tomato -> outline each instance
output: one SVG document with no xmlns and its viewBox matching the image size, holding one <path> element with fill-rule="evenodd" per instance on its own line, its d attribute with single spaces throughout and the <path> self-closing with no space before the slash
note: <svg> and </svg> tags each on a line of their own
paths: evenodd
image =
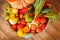
<svg viewBox="0 0 60 40">
<path fill-rule="evenodd" d="M 39 23 L 40 23 L 40 18 L 36 18 L 35 17 L 34 22 Z"/>
<path fill-rule="evenodd" d="M 51 7 L 50 2 L 46 2 L 44 6 L 44 8 L 46 8 Z"/>
<path fill-rule="evenodd" d="M 35 15 L 32 13 L 30 13 L 29 16 L 33 17 Z"/>
<path fill-rule="evenodd" d="M 48 20 L 44 17 L 39 18 L 41 19 L 40 22 L 42 23 L 46 23 L 47 21 Z"/>
<path fill-rule="evenodd" d="M 11 26 L 13 27 L 12 28 L 15 30 L 17 29 L 17 25 L 15 24 Z"/>
<path fill-rule="evenodd" d="M 41 24 L 40 27 L 42 29 L 43 29 L 47 26 L 45 24 Z"/>
<path fill-rule="evenodd" d="M 27 24 L 25 20 L 21 20 L 21 24 L 24 26 Z"/>
<path fill-rule="evenodd" d="M 41 28 L 37 27 L 39 28 L 36 28 L 36 32 L 38 32 L 38 33 L 42 31 Z"/>
<path fill-rule="evenodd" d="M 37 27 L 35 24 L 31 24 L 31 30 L 36 30 L 36 26 Z"/>
<path fill-rule="evenodd" d="M 17 27 L 17 29 L 23 29 L 25 27 L 21 24 L 18 24 Z"/>
<path fill-rule="evenodd" d="M 20 14 L 24 14 L 24 13 L 28 12 L 28 7 L 26 7 L 22 9 L 19 9 L 18 13 Z"/>
</svg>

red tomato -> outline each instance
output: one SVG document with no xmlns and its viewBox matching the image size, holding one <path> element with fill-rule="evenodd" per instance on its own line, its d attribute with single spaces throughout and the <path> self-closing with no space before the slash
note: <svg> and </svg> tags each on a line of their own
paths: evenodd
<svg viewBox="0 0 60 40">
<path fill-rule="evenodd" d="M 36 28 L 36 32 L 38 32 L 38 33 L 42 31 L 41 28 L 37 27 L 39 28 Z"/>
<path fill-rule="evenodd" d="M 25 27 L 21 24 L 18 24 L 17 27 L 17 29 L 23 29 Z"/>
<path fill-rule="evenodd" d="M 26 7 L 22 9 L 19 9 L 18 13 L 20 14 L 24 14 L 24 13 L 28 12 L 28 7 Z"/>
<path fill-rule="evenodd" d="M 40 23 L 40 18 L 36 18 L 33 20 L 37 23 Z"/>
<path fill-rule="evenodd" d="M 17 29 L 17 25 L 15 24 L 11 26 L 13 27 L 12 28 L 15 30 Z"/>
<path fill-rule="evenodd" d="M 47 8 L 51 6 L 50 3 L 51 2 L 46 2 L 44 6 L 44 8 Z"/>
<path fill-rule="evenodd" d="M 47 21 L 48 20 L 44 17 L 41 17 L 40 20 L 41 23 L 46 23 Z"/>
<path fill-rule="evenodd" d="M 31 24 L 31 30 L 36 30 L 37 26 L 35 24 Z"/>
<path fill-rule="evenodd" d="M 26 25 L 26 21 L 22 20 L 21 19 L 21 23 L 24 27 Z"/>
<path fill-rule="evenodd" d="M 42 29 L 43 29 L 47 26 L 45 24 L 41 24 L 40 27 Z"/>
<path fill-rule="evenodd" d="M 33 17 L 34 15 L 32 12 L 29 16 Z"/>
</svg>

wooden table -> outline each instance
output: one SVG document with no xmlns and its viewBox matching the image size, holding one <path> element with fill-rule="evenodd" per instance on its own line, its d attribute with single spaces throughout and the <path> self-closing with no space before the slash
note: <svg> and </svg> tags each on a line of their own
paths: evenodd
<svg viewBox="0 0 60 40">
<path fill-rule="evenodd" d="M 31 38 L 27 39 L 25 39 L 18 37 L 15 31 L 11 29 L 11 28 L 8 23 L 8 22 L 5 21 L 3 17 L 3 15 L 4 3 L 5 3 L 4 0 L 0 0 L 0 40 L 60 40 L 60 18 L 57 19 L 54 23 L 52 23 L 49 21 L 45 29 L 40 33 L 36 35 Z M 60 0 L 48 0 L 51 1 L 52 5 L 52 8 L 53 10 L 58 12 L 59 13 L 59 17 L 60 17 Z M 2 7 L 3 7 L 3 8 L 2 9 Z"/>
</svg>

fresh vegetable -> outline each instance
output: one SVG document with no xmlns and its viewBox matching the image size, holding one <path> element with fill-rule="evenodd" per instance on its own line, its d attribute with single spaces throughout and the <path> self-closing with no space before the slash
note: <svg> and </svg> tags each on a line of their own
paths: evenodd
<svg viewBox="0 0 60 40">
<path fill-rule="evenodd" d="M 40 18 L 35 18 L 34 21 L 36 23 L 40 23 L 41 18 L 40 20 Z"/>
<path fill-rule="evenodd" d="M 25 20 L 21 20 L 21 24 L 24 26 L 27 24 Z"/>
<path fill-rule="evenodd" d="M 43 23 L 44 24 L 40 24 L 39 27 L 43 30 L 45 28 L 45 24 Z"/>
<path fill-rule="evenodd" d="M 17 34 L 19 37 L 23 37 L 27 34 L 25 32 L 24 34 L 22 30 L 19 30 L 18 29 Z"/>
<path fill-rule="evenodd" d="M 6 6 L 6 12 L 9 13 L 14 13 L 14 14 L 18 13 L 18 9 L 12 8 L 8 3 Z"/>
<path fill-rule="evenodd" d="M 42 10 L 41 13 L 46 13 L 51 12 L 51 8 L 46 8 Z"/>
<path fill-rule="evenodd" d="M 17 25 L 15 24 L 11 26 L 13 27 L 12 28 L 15 30 L 17 29 Z"/>
<path fill-rule="evenodd" d="M 18 9 L 10 8 L 8 8 L 6 12 L 8 13 L 12 13 L 17 14 L 18 13 Z"/>
<path fill-rule="evenodd" d="M 37 27 L 36 29 L 36 33 L 37 31 L 38 33 L 42 31 L 41 28 Z"/>
<path fill-rule="evenodd" d="M 27 12 L 28 12 L 28 7 L 24 8 L 19 10 L 19 14 L 23 14 Z"/>
<path fill-rule="evenodd" d="M 46 23 L 47 21 L 48 20 L 44 17 L 41 17 L 40 23 Z"/>
<path fill-rule="evenodd" d="M 12 8 L 11 11 L 12 9 L 12 13 L 17 14 L 18 13 L 18 9 Z"/>
<path fill-rule="evenodd" d="M 47 18 L 49 18 L 53 23 L 58 17 L 58 13 L 54 12 L 50 12 L 50 13 L 45 14 L 47 15 L 43 15 Z"/>
<path fill-rule="evenodd" d="M 17 27 L 17 29 L 23 29 L 24 26 L 22 24 L 18 24 Z"/>
<path fill-rule="evenodd" d="M 35 0 L 34 4 L 33 4 L 35 9 L 35 13 L 33 14 L 35 14 L 34 18 L 38 17 L 38 16 L 40 13 L 46 1 L 47 0 Z"/>
<path fill-rule="evenodd" d="M 33 18 L 28 15 L 31 13 L 26 13 L 25 17 L 25 21 L 29 23 L 33 21 Z"/>
<path fill-rule="evenodd" d="M 17 23 L 18 19 L 19 18 L 10 18 L 9 21 L 10 25 L 11 23 L 12 25 Z"/>
</svg>

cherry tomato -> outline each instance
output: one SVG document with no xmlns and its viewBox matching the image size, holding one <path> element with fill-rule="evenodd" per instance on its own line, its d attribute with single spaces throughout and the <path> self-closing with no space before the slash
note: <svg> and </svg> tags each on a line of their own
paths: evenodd
<svg viewBox="0 0 60 40">
<path fill-rule="evenodd" d="M 46 23 L 47 21 L 48 20 L 44 17 L 39 18 L 41 19 L 40 22 L 42 23 Z"/>
<path fill-rule="evenodd" d="M 21 20 L 21 23 L 24 27 L 26 25 L 26 21 L 25 20 Z"/>
<path fill-rule="evenodd" d="M 19 9 L 18 13 L 20 14 L 24 14 L 24 13 L 28 12 L 28 7 L 26 7 L 22 9 Z"/>
<path fill-rule="evenodd" d="M 18 24 L 17 27 L 17 29 L 23 29 L 25 27 L 21 24 Z"/>
<path fill-rule="evenodd" d="M 50 2 L 46 2 L 44 6 L 44 8 L 46 8 L 51 7 Z"/>
<path fill-rule="evenodd" d="M 35 24 L 31 24 L 31 30 L 36 30 L 36 26 L 37 27 Z"/>
<path fill-rule="evenodd" d="M 42 31 L 41 28 L 37 27 L 39 28 L 36 28 L 36 32 L 38 32 L 38 33 Z"/>
<path fill-rule="evenodd" d="M 30 13 L 29 16 L 33 17 L 35 15 L 32 13 Z"/>
<path fill-rule="evenodd" d="M 47 26 L 45 24 L 41 24 L 40 27 L 42 30 Z"/>
<path fill-rule="evenodd" d="M 17 29 L 17 25 L 15 24 L 11 26 L 13 27 L 12 28 L 15 30 Z"/>
<path fill-rule="evenodd" d="M 40 23 L 40 18 L 36 18 L 33 20 L 37 23 Z"/>
</svg>

